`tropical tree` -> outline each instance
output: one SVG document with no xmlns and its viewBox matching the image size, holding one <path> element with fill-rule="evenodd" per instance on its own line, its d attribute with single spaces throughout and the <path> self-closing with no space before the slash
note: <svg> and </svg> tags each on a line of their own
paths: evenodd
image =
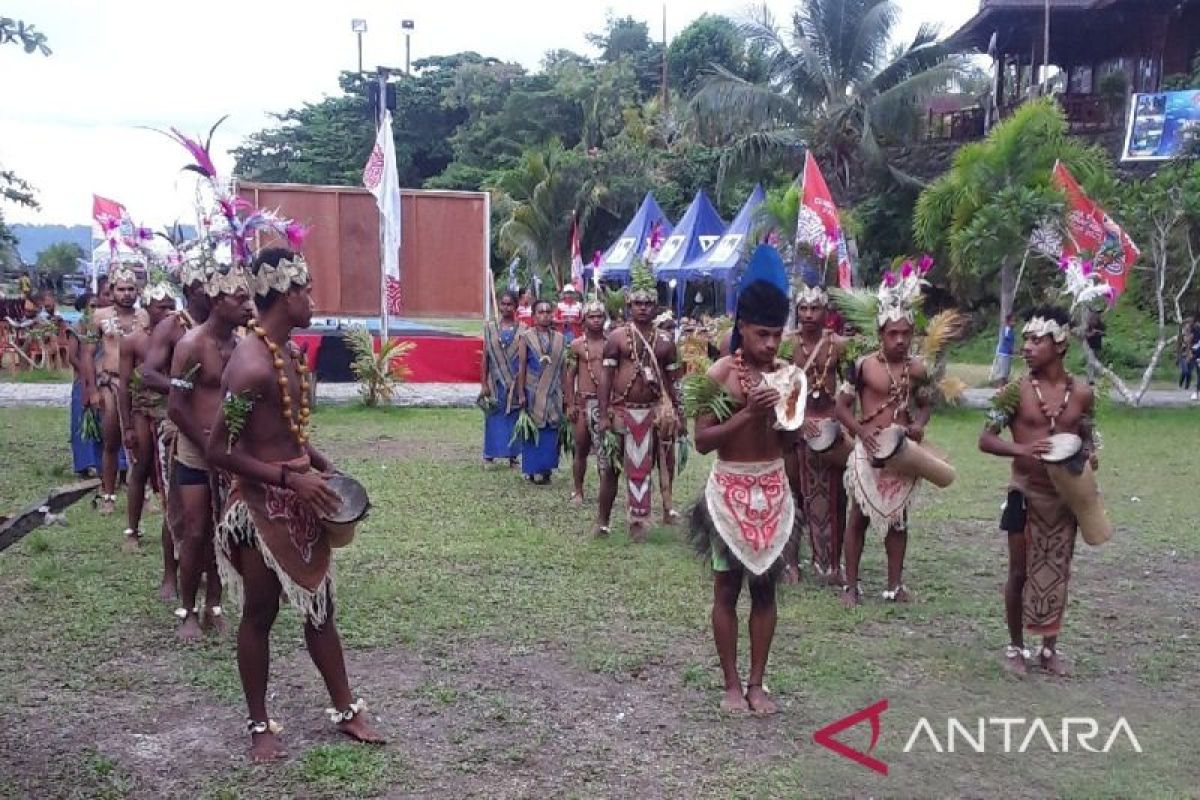
<svg viewBox="0 0 1200 800">
<path fill-rule="evenodd" d="M 796 153 L 810 144 L 833 162 L 836 176 L 844 187 L 850 184 L 853 161 L 879 166 L 886 163 L 880 144 L 881 132 L 910 129 L 918 100 L 951 84 L 967 68 L 966 58 L 951 53 L 937 38 L 937 27 L 923 24 L 910 44 L 893 50 L 890 43 L 900 15 L 899 3 L 888 0 L 801 0 L 786 31 L 779 27 L 765 6 L 740 27 L 751 45 L 759 47 L 767 63 L 767 81 L 755 84 L 719 66 L 693 99 L 700 135 L 727 144 L 727 167 L 758 163 L 781 154 Z"/>
<path fill-rule="evenodd" d="M 580 227 L 584 227 L 604 194 L 592 174 L 586 158 L 577 152 L 564 149 L 559 141 L 555 140 L 543 149 L 526 151 L 518 167 L 502 174 L 496 187 L 516 201 L 509 218 L 499 231 L 500 242 L 514 252 L 520 253 L 533 268 L 547 270 L 557 285 L 561 286 L 570 276 L 570 237 L 572 224 L 577 220 Z"/>
<path fill-rule="evenodd" d="M 78 268 L 78 262 L 86 256 L 81 246 L 73 242 L 58 242 L 47 247 L 38 254 L 37 261 L 37 268 L 39 273 L 53 275 L 64 275 L 76 272 Z"/>
<path fill-rule="evenodd" d="M 47 37 L 42 33 L 36 30 L 34 26 L 21 21 L 5 17 L 0 17 L 0 45 L 11 43 L 18 43 L 28 55 L 39 51 L 45 56 L 49 56 L 51 52 L 50 48 L 46 45 Z"/>
<path fill-rule="evenodd" d="M 1030 237 L 1044 225 L 1060 225 L 1064 214 L 1064 197 L 1050 182 L 1055 161 L 1062 161 L 1086 188 L 1096 188 L 1103 197 L 1113 191 L 1108 159 L 1100 148 L 1084 144 L 1068 136 L 1068 125 L 1062 111 L 1052 99 L 1045 98 L 1024 104 L 1009 119 L 993 128 L 985 140 L 966 145 L 957 152 L 952 169 L 923 191 L 918 199 L 914 220 L 914 239 L 925 249 L 942 253 L 941 263 L 948 263 L 952 291 L 968 305 L 979 305 L 999 299 L 1000 328 L 1013 307 L 1020 274 L 1031 258 Z M 999 279 L 999 297 L 993 291 Z"/>
</svg>

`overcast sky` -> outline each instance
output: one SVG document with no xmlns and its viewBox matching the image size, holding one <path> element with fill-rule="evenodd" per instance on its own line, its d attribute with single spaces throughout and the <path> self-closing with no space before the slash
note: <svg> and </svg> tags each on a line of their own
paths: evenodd
<svg viewBox="0 0 1200 800">
<path fill-rule="evenodd" d="M 356 66 L 356 45 L 349 21 L 356 16 L 369 21 L 364 41 L 364 65 L 403 65 L 402 19 L 413 19 L 412 58 L 470 50 L 535 67 L 546 50 L 565 48 L 594 55 L 583 34 L 602 30 L 606 10 L 648 20 L 653 36 L 661 36 L 662 3 L 631 0 L 592 3 L 557 0 L 346 0 L 319 2 L 252 0 L 4 0 L 3 15 L 31 23 L 48 36 L 53 56 L 27 55 L 13 44 L 0 48 L 0 164 L 34 184 L 43 209 L 37 213 L 6 204 L 3 211 L 9 222 L 89 223 L 92 192 L 123 202 L 137 222 L 157 226 L 179 219 L 190 221 L 189 188 L 193 181 L 178 171 L 187 154 L 167 139 L 140 126 L 203 132 L 221 115 L 230 115 L 215 139 L 219 167 L 227 171 L 233 166 L 227 150 L 270 122 L 266 115 L 337 91 L 337 72 Z M 947 33 L 977 10 L 976 0 L 898 0 L 904 11 L 901 34 L 909 38 L 922 21 L 940 22 Z M 706 11 L 741 18 L 749 5 L 743 0 L 670 0 L 667 4 L 668 38 Z M 767 4 L 780 19 L 791 12 L 792 2 L 769 0 Z"/>
</svg>

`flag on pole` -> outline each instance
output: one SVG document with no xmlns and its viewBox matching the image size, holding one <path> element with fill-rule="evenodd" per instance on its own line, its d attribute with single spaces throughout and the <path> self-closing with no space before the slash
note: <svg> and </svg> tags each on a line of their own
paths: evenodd
<svg viewBox="0 0 1200 800">
<path fill-rule="evenodd" d="M 583 292 L 584 285 L 580 235 L 577 215 L 573 215 L 571 230 L 571 282 L 579 293 Z"/>
<path fill-rule="evenodd" d="M 817 163 L 810 150 L 806 155 L 803 177 L 803 188 L 798 217 L 795 241 L 797 246 L 808 245 L 819 258 L 835 256 L 837 260 L 839 287 L 846 289 L 853 287 L 853 269 L 845 237 L 840 225 L 839 213 Z"/>
<path fill-rule="evenodd" d="M 392 119 L 390 111 L 385 110 L 373 150 L 364 169 L 363 180 L 365 187 L 375 196 L 380 214 L 380 223 L 382 227 L 383 253 L 381 266 L 382 278 L 385 282 L 388 314 L 399 314 L 401 309 L 399 254 L 401 243 L 401 199 L 392 128 Z"/>
<path fill-rule="evenodd" d="M 1140 256 L 1140 251 L 1123 229 L 1097 204 L 1087 196 L 1067 167 L 1060 162 L 1056 162 L 1052 175 L 1052 183 L 1066 194 L 1067 202 L 1065 235 L 1061 237 L 1061 253 L 1057 254 L 1059 258 L 1081 258 L 1090 259 L 1096 272 L 1113 289 L 1113 301 L 1124 291 L 1129 271 Z"/>
</svg>

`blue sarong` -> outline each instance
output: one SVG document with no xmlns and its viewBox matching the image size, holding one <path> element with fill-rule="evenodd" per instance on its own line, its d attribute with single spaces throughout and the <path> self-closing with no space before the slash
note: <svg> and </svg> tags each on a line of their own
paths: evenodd
<svg viewBox="0 0 1200 800">
<path fill-rule="evenodd" d="M 512 441 L 513 434 L 519 411 L 515 410 L 507 413 L 500 409 L 492 413 L 485 415 L 485 425 L 483 449 L 483 456 L 487 459 L 512 459 L 518 457 L 521 451 L 520 443 Z"/>
<path fill-rule="evenodd" d="M 522 472 L 526 475 L 533 476 L 550 473 L 559 467 L 558 424 L 547 426 L 539 429 L 536 441 L 532 442 L 525 442 L 522 451 Z"/>
</svg>

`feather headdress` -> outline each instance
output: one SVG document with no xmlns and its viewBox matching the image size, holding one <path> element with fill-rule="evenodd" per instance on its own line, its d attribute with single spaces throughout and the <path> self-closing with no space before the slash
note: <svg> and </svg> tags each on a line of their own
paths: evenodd
<svg viewBox="0 0 1200 800">
<path fill-rule="evenodd" d="M 147 306 L 153 303 L 169 299 L 176 303 L 178 294 L 167 273 L 161 270 L 156 269 L 151 271 L 147 283 L 142 292 L 141 299 L 143 306 Z"/>
<path fill-rule="evenodd" d="M 281 258 L 275 266 L 268 263 L 261 263 L 256 273 L 253 277 L 253 292 L 259 296 L 266 296 L 273 290 L 284 294 L 293 286 L 307 286 L 310 280 L 310 275 L 307 263 L 302 255 L 297 254 L 295 259 Z"/>
<path fill-rule="evenodd" d="M 796 290 L 794 305 L 799 306 L 803 305 L 810 306 L 827 306 L 830 302 L 828 294 L 823 286 L 819 273 L 812 267 L 806 266 L 802 272 L 801 281 Z"/>
<path fill-rule="evenodd" d="M 1093 262 L 1076 257 L 1062 258 L 1059 264 L 1059 268 L 1065 279 L 1065 285 L 1062 292 L 1072 298 L 1069 310 L 1073 311 L 1081 306 L 1091 305 L 1095 300 L 1103 299 L 1110 305 L 1114 298 L 1113 288 L 1103 280 L 1094 268 Z"/>
</svg>

